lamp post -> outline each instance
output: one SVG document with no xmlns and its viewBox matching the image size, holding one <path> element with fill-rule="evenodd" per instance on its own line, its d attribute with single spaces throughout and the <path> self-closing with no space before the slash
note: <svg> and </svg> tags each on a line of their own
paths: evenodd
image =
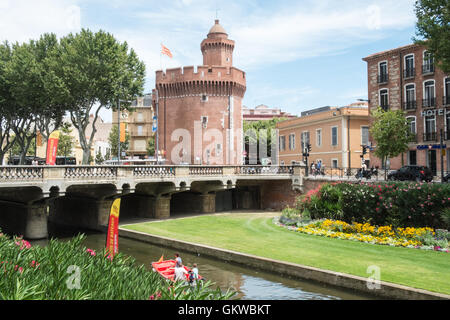
<svg viewBox="0 0 450 320">
<path fill-rule="evenodd" d="M 120 119 L 121 115 L 120 104 L 121 102 L 132 103 L 132 101 L 126 100 L 118 99 L 118 151 L 117 155 L 118 159 L 118 165 L 120 165 L 120 155 L 121 151 L 120 144 L 121 143 L 120 138 Z"/>
</svg>

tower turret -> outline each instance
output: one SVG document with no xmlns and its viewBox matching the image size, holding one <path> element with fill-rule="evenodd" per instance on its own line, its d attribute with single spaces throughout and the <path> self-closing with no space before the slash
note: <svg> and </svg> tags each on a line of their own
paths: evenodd
<svg viewBox="0 0 450 320">
<path fill-rule="evenodd" d="M 203 40 L 201 44 L 201 48 L 203 56 L 203 65 L 208 66 L 221 66 L 232 67 L 232 56 L 234 48 L 234 41 L 229 39 L 228 40 L 228 35 L 223 27 L 219 24 L 219 20 L 215 20 L 215 23 L 208 33 L 207 38 Z"/>
</svg>

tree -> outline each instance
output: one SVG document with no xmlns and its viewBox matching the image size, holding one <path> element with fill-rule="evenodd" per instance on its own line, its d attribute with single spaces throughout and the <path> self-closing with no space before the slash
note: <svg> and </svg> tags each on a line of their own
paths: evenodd
<svg viewBox="0 0 450 320">
<path fill-rule="evenodd" d="M 96 155 L 95 162 L 95 164 L 102 164 L 104 161 L 105 160 L 102 155 L 100 151 L 98 151 Z"/>
<path fill-rule="evenodd" d="M 155 155 L 155 136 L 152 136 L 152 137 L 148 139 L 146 148 L 147 152 L 148 155 L 153 156 Z"/>
<path fill-rule="evenodd" d="M 8 42 L 0 43 L 0 164 L 3 164 L 4 157 L 15 143 L 15 137 L 12 133 L 12 127 L 11 118 L 14 113 L 15 107 L 10 90 L 10 82 L 9 82 L 6 74 L 8 65 L 10 62 L 12 54 L 12 48 Z"/>
<path fill-rule="evenodd" d="M 71 124 L 68 122 L 64 122 L 60 129 L 59 141 L 58 142 L 57 156 L 62 156 L 66 157 L 72 155 L 73 149 L 75 145 L 75 139 L 71 134 L 72 130 L 71 128 Z"/>
<path fill-rule="evenodd" d="M 83 150 L 83 164 L 87 164 L 96 131 L 96 123 L 100 111 L 105 108 L 117 109 L 119 99 L 126 101 L 134 100 L 136 96 L 142 96 L 145 73 L 145 64 L 139 60 L 133 49 L 129 49 L 127 43 L 119 43 L 112 35 L 101 30 L 95 33 L 83 28 L 79 34 L 70 34 L 60 40 L 59 65 L 60 66 L 59 75 L 63 80 L 67 89 L 67 100 L 73 126 L 78 130 L 80 146 Z M 85 132 L 88 125 L 92 125 L 92 132 L 87 138 Z M 131 104 L 121 101 L 121 108 L 128 108 Z M 94 115 L 91 122 L 90 113 Z"/>
<path fill-rule="evenodd" d="M 267 152 L 267 156 L 271 158 L 272 150 L 272 138 L 275 134 L 276 124 L 281 121 L 285 120 L 287 118 L 274 118 L 270 120 L 250 121 L 244 121 L 243 124 L 244 138 L 245 148 L 247 152 L 247 157 L 248 157 L 251 145 L 256 146 L 257 151 L 259 156 L 260 143 L 266 139 Z M 264 137 L 264 132 L 267 134 Z M 274 143 L 278 143 L 275 140 Z"/>
<path fill-rule="evenodd" d="M 446 73 L 450 73 L 450 1 L 446 0 L 417 0 L 415 3 L 415 11 L 417 19 L 416 26 L 416 35 L 423 39 L 413 38 L 415 42 L 426 46 L 437 62 L 438 66 Z"/>
<path fill-rule="evenodd" d="M 374 120 L 370 128 L 370 132 L 376 144 L 375 151 L 372 153 L 379 158 L 385 163 L 386 159 L 395 157 L 408 150 L 408 144 L 412 139 L 412 135 L 407 121 L 405 117 L 405 113 L 401 110 L 392 110 L 384 111 L 380 106 L 377 109 L 372 111 L 372 116 Z"/>
<path fill-rule="evenodd" d="M 118 152 L 118 127 L 117 125 L 113 125 L 110 132 L 108 139 L 111 148 L 110 153 L 112 157 L 116 157 Z M 125 141 L 120 143 L 120 148 L 122 152 L 128 151 L 129 145 L 130 136 L 128 132 L 125 133 L 125 134 Z"/>
<path fill-rule="evenodd" d="M 9 105 L 15 107 L 9 118 L 11 129 L 15 135 L 17 144 L 21 149 L 20 155 L 22 164 L 31 143 L 35 138 L 38 129 L 46 141 L 51 132 L 59 127 L 66 109 L 60 92 L 66 92 L 60 78 L 56 76 L 52 69 L 55 63 L 56 53 L 59 45 L 55 34 L 45 34 L 37 41 L 31 40 L 27 43 L 16 43 L 12 46 L 11 57 L 4 73 L 6 82 L 9 86 Z"/>
</svg>

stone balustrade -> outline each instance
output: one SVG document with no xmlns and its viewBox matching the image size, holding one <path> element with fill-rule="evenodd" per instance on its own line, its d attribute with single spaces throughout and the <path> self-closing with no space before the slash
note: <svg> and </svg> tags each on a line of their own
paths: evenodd
<svg viewBox="0 0 450 320">
<path fill-rule="evenodd" d="M 246 175 L 277 175 L 281 174 L 292 175 L 296 173 L 300 175 L 300 170 L 296 169 L 296 166 L 273 166 L 247 165 L 245 166 L 0 166 L 0 183 L 11 181 L 21 181 L 53 179 L 68 180 L 89 180 L 94 178 L 105 179 L 114 179 L 120 177 L 136 177 L 140 178 L 149 177 L 158 177 L 213 176 Z"/>
</svg>

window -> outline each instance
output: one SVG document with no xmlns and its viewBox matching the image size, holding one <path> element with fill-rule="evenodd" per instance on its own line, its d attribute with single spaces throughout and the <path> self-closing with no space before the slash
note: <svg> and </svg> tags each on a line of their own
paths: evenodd
<svg viewBox="0 0 450 320">
<path fill-rule="evenodd" d="M 332 146 L 337 146 L 338 144 L 338 127 L 332 127 L 331 130 L 332 140 L 331 138 L 332 142 Z"/>
<path fill-rule="evenodd" d="M 316 132 L 316 146 L 321 147 L 322 143 L 322 129 L 317 129 Z"/>
<path fill-rule="evenodd" d="M 307 144 L 310 143 L 310 139 L 309 132 L 307 131 L 303 132 L 302 131 L 301 138 L 301 149 L 302 153 L 305 149 Z"/>
<path fill-rule="evenodd" d="M 405 62 L 404 77 L 406 78 L 410 77 L 414 77 L 415 73 L 414 64 L 414 55 L 412 54 L 405 56 Z"/>
<path fill-rule="evenodd" d="M 207 102 L 208 100 L 208 96 L 206 94 L 202 94 L 201 99 L 202 102 Z"/>
<path fill-rule="evenodd" d="M 367 145 L 369 144 L 369 127 L 367 126 L 362 126 L 361 129 L 361 144 L 366 146 Z"/>
<path fill-rule="evenodd" d="M 449 111 L 446 115 L 445 122 L 445 140 L 450 140 L 450 113 Z"/>
<path fill-rule="evenodd" d="M 222 151 L 222 144 L 217 144 L 216 147 L 216 155 L 221 155 Z"/>
<path fill-rule="evenodd" d="M 383 110 L 387 111 L 389 107 L 389 100 L 388 93 L 388 89 L 381 89 L 379 92 L 379 100 L 380 106 Z"/>
<path fill-rule="evenodd" d="M 141 125 L 137 126 L 137 134 L 140 136 L 144 135 L 143 134 L 143 127 L 144 126 Z"/>
<path fill-rule="evenodd" d="M 406 120 L 407 120 L 410 131 L 412 134 L 416 134 L 416 117 L 414 116 L 410 116 L 412 117 L 407 117 Z"/>
<path fill-rule="evenodd" d="M 338 168 L 338 159 L 332 159 L 332 168 Z"/>
<path fill-rule="evenodd" d="M 416 108 L 416 101 L 415 88 L 415 84 L 409 84 L 405 86 L 405 96 L 404 109 L 407 110 L 412 110 Z"/>
<path fill-rule="evenodd" d="M 417 161 L 416 150 L 409 150 L 408 153 L 408 164 L 411 165 L 417 165 Z"/>
<path fill-rule="evenodd" d="M 286 149 L 285 146 L 286 145 L 285 142 L 285 136 L 280 136 L 279 139 L 279 147 L 280 151 L 284 151 Z"/>
<path fill-rule="evenodd" d="M 434 59 L 431 53 L 427 51 L 424 51 L 423 56 L 423 60 L 422 73 L 424 74 L 429 73 L 433 73 L 434 71 Z"/>
<path fill-rule="evenodd" d="M 424 140 L 425 141 L 436 141 L 436 119 L 435 115 L 430 115 L 432 116 L 426 116 L 424 121 L 425 121 Z"/>
<path fill-rule="evenodd" d="M 379 63 L 378 78 L 378 83 L 384 83 L 388 81 L 388 76 L 387 61 L 384 61 Z"/>
<path fill-rule="evenodd" d="M 443 104 L 446 105 L 450 105 L 450 77 L 446 77 L 444 81 L 444 93 Z"/>
<path fill-rule="evenodd" d="M 207 128 L 208 118 L 207 116 L 202 116 L 201 119 L 201 123 L 203 128 Z"/>
<path fill-rule="evenodd" d="M 290 134 L 289 137 L 289 150 L 294 150 L 295 148 L 295 134 Z"/>
<path fill-rule="evenodd" d="M 424 81 L 423 105 L 423 107 L 434 107 L 435 105 L 435 85 L 434 80 Z"/>
<path fill-rule="evenodd" d="M 139 112 L 137 115 L 137 121 L 139 122 L 143 122 L 143 116 L 142 112 Z"/>
</svg>

